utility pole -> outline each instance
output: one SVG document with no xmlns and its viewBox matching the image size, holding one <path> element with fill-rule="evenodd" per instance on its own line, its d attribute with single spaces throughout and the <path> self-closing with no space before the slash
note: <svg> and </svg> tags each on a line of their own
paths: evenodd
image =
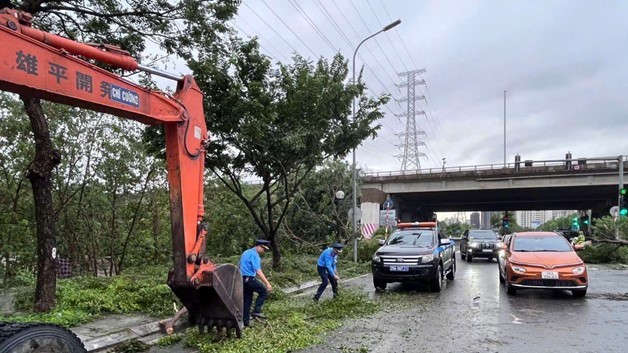
<svg viewBox="0 0 628 353">
<path fill-rule="evenodd" d="M 425 111 L 416 112 L 416 101 L 426 99 L 425 95 L 416 96 L 415 86 L 427 84 L 424 79 L 417 80 L 417 76 L 427 71 L 424 69 L 421 69 L 398 73 L 399 77 L 406 77 L 406 82 L 399 85 L 398 87 L 407 87 L 407 94 L 406 98 L 398 99 L 398 103 L 407 102 L 407 113 L 396 115 L 400 117 L 406 116 L 406 128 L 404 134 L 403 153 L 401 157 L 402 161 L 401 166 L 401 171 L 412 170 L 421 170 L 420 157 L 428 157 L 425 153 L 419 152 L 418 147 L 421 146 L 426 147 L 425 141 L 418 141 L 418 135 L 426 136 L 425 130 L 417 130 L 416 119 L 416 115 L 426 115 Z"/>
<path fill-rule="evenodd" d="M 506 167 L 506 95 L 507 91 L 505 89 L 504 92 L 504 125 L 503 123 L 504 129 L 504 167 Z"/>
</svg>

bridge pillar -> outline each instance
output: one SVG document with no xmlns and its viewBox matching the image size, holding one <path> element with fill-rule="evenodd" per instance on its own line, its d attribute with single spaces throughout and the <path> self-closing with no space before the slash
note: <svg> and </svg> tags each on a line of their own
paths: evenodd
<svg viewBox="0 0 628 353">
<path fill-rule="evenodd" d="M 362 211 L 362 217 L 361 222 L 363 225 L 368 224 L 374 224 L 376 229 L 380 227 L 379 220 L 379 214 L 380 206 L 386 199 L 387 194 L 379 189 L 371 188 L 361 188 L 361 200 L 360 207 Z"/>
</svg>

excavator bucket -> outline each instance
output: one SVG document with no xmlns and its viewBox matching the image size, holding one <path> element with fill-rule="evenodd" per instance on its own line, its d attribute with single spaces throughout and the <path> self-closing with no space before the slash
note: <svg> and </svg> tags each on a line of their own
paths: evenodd
<svg viewBox="0 0 628 353">
<path fill-rule="evenodd" d="M 231 264 L 213 265 L 202 270 L 193 282 L 185 285 L 178 285 L 174 283 L 172 270 L 169 275 L 168 284 L 187 309 L 190 324 L 198 326 L 200 331 L 204 333 L 205 327 L 210 333 L 215 326 L 218 332 L 225 330 L 229 336 L 234 329 L 238 338 L 240 338 L 243 330 L 243 288 L 242 277 L 238 267 Z"/>
</svg>

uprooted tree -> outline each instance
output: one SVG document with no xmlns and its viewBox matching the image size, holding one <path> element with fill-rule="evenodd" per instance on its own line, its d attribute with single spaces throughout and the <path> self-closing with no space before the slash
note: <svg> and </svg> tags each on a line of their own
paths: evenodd
<svg viewBox="0 0 628 353">
<path fill-rule="evenodd" d="M 192 60 L 196 48 L 201 45 L 206 53 L 216 49 L 221 41 L 221 35 L 227 31 L 225 24 L 237 11 L 238 0 L 215 1 L 193 0 L 154 0 L 134 1 L 112 0 L 73 0 L 67 1 L 45 0 L 12 1 L 13 6 L 34 15 L 33 21 L 36 28 L 83 42 L 105 43 L 119 46 L 141 60 L 150 61 L 156 57 L 142 57 L 148 42 L 157 43 L 163 52 L 155 56 L 170 54 Z M 48 121 L 40 100 L 23 94 L 21 99 L 30 122 L 34 140 L 35 154 L 27 172 L 33 191 L 37 231 L 37 280 L 34 311 L 46 312 L 54 307 L 56 296 L 56 280 L 55 265 L 52 255 L 56 245 L 55 216 L 53 209 L 52 188 L 53 172 L 62 157 L 52 142 Z"/>
<path fill-rule="evenodd" d="M 593 228 L 594 232 L 594 242 L 601 243 L 614 244 L 618 246 L 628 246 L 628 217 L 619 217 L 616 221 L 613 217 L 607 216 L 595 220 Z"/>
</svg>

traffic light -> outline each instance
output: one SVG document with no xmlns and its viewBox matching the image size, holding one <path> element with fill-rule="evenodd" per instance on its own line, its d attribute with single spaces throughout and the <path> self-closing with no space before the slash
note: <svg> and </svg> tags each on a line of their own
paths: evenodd
<svg viewBox="0 0 628 353">
<path fill-rule="evenodd" d="M 572 220 L 572 225 L 571 223 L 572 229 L 573 230 L 579 230 L 580 226 L 579 218 L 578 217 L 574 217 Z"/>
<path fill-rule="evenodd" d="M 504 232 L 509 229 L 509 216 L 507 212 L 505 213 L 504 214 L 502 220 L 502 224 Z"/>
<path fill-rule="evenodd" d="M 627 216 L 628 214 L 628 191 L 626 187 L 622 187 L 619 191 L 620 195 L 619 214 L 621 216 Z"/>
</svg>

